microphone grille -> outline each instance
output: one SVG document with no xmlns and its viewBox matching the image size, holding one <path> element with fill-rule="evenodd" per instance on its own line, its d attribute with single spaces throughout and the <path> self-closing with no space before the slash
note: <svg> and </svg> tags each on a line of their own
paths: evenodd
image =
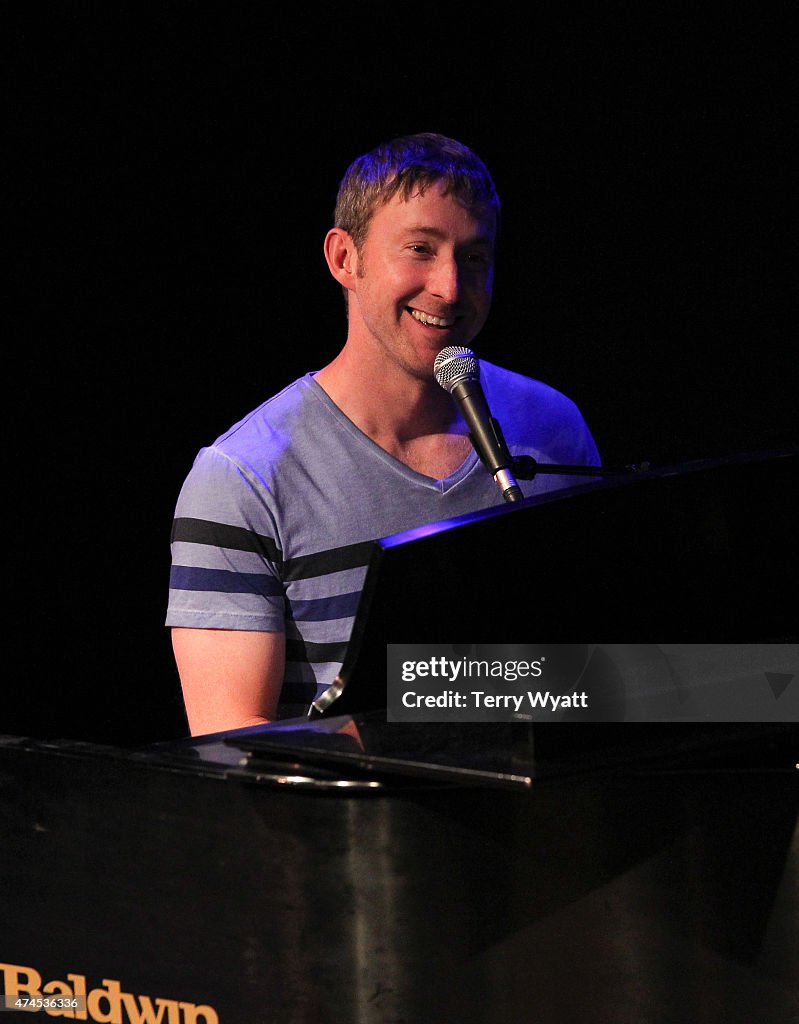
<svg viewBox="0 0 799 1024">
<path fill-rule="evenodd" d="M 458 346 L 449 346 L 442 349 L 436 357 L 434 364 L 434 375 L 440 386 L 450 393 L 455 385 L 463 380 L 478 380 L 480 375 L 479 363 L 473 351 L 469 348 Z"/>
</svg>

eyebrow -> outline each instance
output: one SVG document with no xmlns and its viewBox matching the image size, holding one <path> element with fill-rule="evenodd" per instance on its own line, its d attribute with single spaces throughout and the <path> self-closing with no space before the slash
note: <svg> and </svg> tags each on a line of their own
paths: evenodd
<svg viewBox="0 0 799 1024">
<path fill-rule="evenodd" d="M 421 234 L 440 239 L 446 236 L 446 232 L 432 226 L 421 225 L 412 226 L 403 230 L 403 234 L 410 235 Z M 488 234 L 479 234 L 468 240 L 465 244 L 466 246 L 475 245 L 483 245 L 491 247 L 494 243 L 494 238 Z"/>
</svg>

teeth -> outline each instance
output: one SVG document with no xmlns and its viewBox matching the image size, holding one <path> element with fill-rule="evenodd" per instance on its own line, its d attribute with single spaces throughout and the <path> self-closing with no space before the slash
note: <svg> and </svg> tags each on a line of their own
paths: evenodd
<svg viewBox="0 0 799 1024">
<path fill-rule="evenodd" d="M 437 317 L 414 309 L 410 309 L 411 315 L 416 319 L 425 324 L 438 327 L 449 327 L 453 326 L 455 322 L 454 318 L 447 318 Z"/>
</svg>

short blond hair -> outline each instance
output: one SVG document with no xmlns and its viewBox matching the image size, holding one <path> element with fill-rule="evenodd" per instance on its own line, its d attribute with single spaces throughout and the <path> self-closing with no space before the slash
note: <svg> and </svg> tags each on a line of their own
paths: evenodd
<svg viewBox="0 0 799 1024">
<path fill-rule="evenodd" d="M 500 202 L 493 180 L 484 162 L 467 146 L 455 140 L 436 133 L 420 133 L 397 138 L 376 148 L 353 161 L 340 183 L 334 214 L 334 226 L 348 232 L 359 251 L 365 241 L 370 221 L 376 209 L 399 193 L 406 199 L 417 193 L 423 193 L 431 184 L 443 181 L 447 192 L 452 194 L 469 210 L 480 217 L 493 220 L 495 230 L 499 226 Z"/>
</svg>

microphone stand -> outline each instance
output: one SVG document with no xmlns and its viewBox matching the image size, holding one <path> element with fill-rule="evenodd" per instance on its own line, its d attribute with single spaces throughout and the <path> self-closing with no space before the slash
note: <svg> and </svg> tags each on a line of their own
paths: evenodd
<svg viewBox="0 0 799 1024">
<path fill-rule="evenodd" d="M 545 473 L 575 476 L 579 475 L 592 476 L 618 476 L 644 472 L 650 469 L 650 464 L 646 462 L 640 465 L 629 465 L 621 467 L 540 463 L 532 456 L 511 457 L 509 467 L 498 472 L 495 478 L 501 489 L 506 502 L 513 502 L 523 500 L 523 495 L 515 480 L 532 480 L 540 473 Z"/>
<path fill-rule="evenodd" d="M 624 475 L 648 471 L 651 467 L 648 462 L 637 465 L 630 465 L 618 467 L 539 463 L 533 456 L 519 456 L 512 459 L 512 471 L 516 477 L 526 480 L 532 480 L 540 473 L 547 473 L 567 475 L 586 475 L 591 476 Z"/>
<path fill-rule="evenodd" d="M 458 346 L 449 346 L 442 349 L 435 358 L 434 374 L 436 381 L 456 402 L 467 425 L 469 438 L 483 465 L 498 485 L 506 502 L 522 501 L 524 496 L 515 478 L 531 480 L 540 473 L 595 476 L 629 474 L 650 468 L 647 462 L 640 468 L 635 466 L 613 467 L 555 464 L 541 464 L 531 456 L 512 457 L 508 448 L 500 424 L 490 413 L 480 382 L 479 362 L 471 349 Z"/>
<path fill-rule="evenodd" d="M 648 470 L 651 466 L 647 461 L 640 466 L 634 465 L 619 467 L 540 463 L 532 456 L 511 456 L 498 421 L 489 414 L 487 422 L 488 430 L 478 418 L 474 432 L 470 430 L 469 437 L 481 460 L 499 486 L 506 502 L 522 501 L 524 497 L 516 479 L 531 480 L 540 473 L 595 476 L 627 475 Z M 499 452 L 499 469 L 492 464 L 491 455 L 494 451 Z"/>
</svg>

